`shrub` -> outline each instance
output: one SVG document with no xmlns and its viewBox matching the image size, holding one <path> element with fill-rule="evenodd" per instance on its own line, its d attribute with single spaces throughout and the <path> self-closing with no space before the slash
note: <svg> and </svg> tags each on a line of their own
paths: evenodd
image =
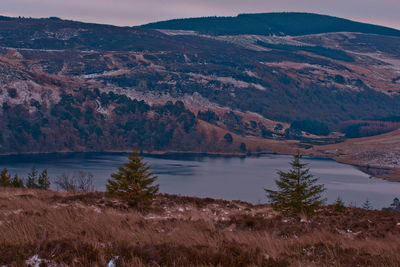
<svg viewBox="0 0 400 267">
<path fill-rule="evenodd" d="M 224 139 L 226 142 L 227 143 L 232 143 L 233 142 L 233 138 L 231 134 L 227 133 L 226 135 L 225 133 Z"/>
<path fill-rule="evenodd" d="M 64 173 L 57 177 L 56 182 L 55 182 L 60 189 L 69 192 L 90 192 L 94 191 L 93 180 L 93 174 L 89 172 L 80 171 L 76 173 L 71 177 Z"/>
</svg>

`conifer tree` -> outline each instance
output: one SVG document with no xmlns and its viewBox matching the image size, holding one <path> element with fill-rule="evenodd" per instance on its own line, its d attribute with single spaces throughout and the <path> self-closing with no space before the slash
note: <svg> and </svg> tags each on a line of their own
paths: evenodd
<svg viewBox="0 0 400 267">
<path fill-rule="evenodd" d="M 365 202 L 363 204 L 363 209 L 365 209 L 369 210 L 373 208 L 372 204 L 371 203 L 368 198 L 367 198 Z"/>
<path fill-rule="evenodd" d="M 12 186 L 16 188 L 24 188 L 24 184 L 22 179 L 19 179 L 18 174 L 15 174 L 15 175 L 11 182 Z"/>
<path fill-rule="evenodd" d="M 298 216 L 302 214 L 309 216 L 317 209 L 321 207 L 326 199 L 321 199 L 321 195 L 325 190 L 324 186 L 316 184 L 319 178 L 315 178 L 309 173 L 309 169 L 305 167 L 307 164 L 300 163 L 301 155 L 297 154 L 294 159 L 290 164 L 292 167 L 288 172 L 278 171 L 279 179 L 275 181 L 278 188 L 277 191 L 265 189 L 267 196 L 270 200 L 274 209 L 281 212 L 286 215 L 291 216 Z"/>
<path fill-rule="evenodd" d="M 343 212 L 345 208 L 345 207 L 344 203 L 340 197 L 341 196 L 338 196 L 334 204 L 334 212 Z"/>
<path fill-rule="evenodd" d="M 0 186 L 3 187 L 7 187 L 11 186 L 11 177 L 9 173 L 8 175 L 8 171 L 7 168 L 5 168 L 1 171 L 0 176 Z"/>
<path fill-rule="evenodd" d="M 38 188 L 46 190 L 48 190 L 50 186 L 50 178 L 49 178 L 47 169 L 44 169 L 42 173 L 40 175 L 38 179 Z"/>
<path fill-rule="evenodd" d="M 159 189 L 159 185 L 152 185 L 158 177 L 149 172 L 150 167 L 147 165 L 139 155 L 138 152 L 134 152 L 132 155 L 128 156 L 129 162 L 124 164 L 126 166 L 118 168 L 118 172 L 111 175 L 113 179 L 109 179 L 106 187 L 108 192 L 112 195 L 119 197 L 123 200 L 128 203 L 129 206 L 144 208 L 150 205 Z"/>
<path fill-rule="evenodd" d="M 26 187 L 31 189 L 35 189 L 38 188 L 37 179 L 38 172 L 36 168 L 33 166 L 30 173 L 28 173 L 28 175 L 26 183 Z"/>
</svg>

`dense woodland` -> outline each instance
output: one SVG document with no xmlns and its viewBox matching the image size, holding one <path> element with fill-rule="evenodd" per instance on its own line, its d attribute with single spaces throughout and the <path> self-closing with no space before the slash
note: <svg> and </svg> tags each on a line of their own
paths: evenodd
<svg viewBox="0 0 400 267">
<path fill-rule="evenodd" d="M 192 150 L 198 147 L 203 138 L 195 129 L 196 120 L 194 114 L 185 108 L 181 101 L 175 103 L 169 102 L 164 105 L 152 107 L 142 101 L 133 100 L 123 95 L 117 95 L 113 93 L 101 93 L 97 90 L 91 91 L 83 89 L 75 94 L 62 94 L 61 99 L 58 103 L 49 107 L 43 106 L 37 102 L 30 103 L 37 108 L 35 112 L 30 113 L 25 105 L 10 106 L 5 103 L 2 108 L 3 114 L 0 123 L 2 130 L 0 137 L 1 152 L 51 151 L 83 151 L 120 150 L 138 148 L 145 150 L 163 150 L 175 148 L 181 150 Z M 97 103 L 101 104 L 103 108 L 113 107 L 109 114 L 103 114 L 96 111 Z"/>
</svg>

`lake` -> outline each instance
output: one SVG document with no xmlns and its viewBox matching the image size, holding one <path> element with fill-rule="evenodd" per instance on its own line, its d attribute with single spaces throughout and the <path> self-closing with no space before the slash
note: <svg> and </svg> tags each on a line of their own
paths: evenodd
<svg viewBox="0 0 400 267">
<path fill-rule="evenodd" d="M 254 157 L 238 157 L 204 156 L 181 154 L 153 156 L 146 156 L 145 160 L 151 165 L 153 171 L 158 177 L 157 181 L 160 185 L 160 191 L 164 193 L 203 197 L 221 198 L 229 200 L 241 200 L 256 203 L 267 203 L 264 188 L 275 188 L 274 180 L 279 176 L 275 173 L 279 170 L 287 170 L 292 157 L 284 155 L 265 155 Z M 400 183 L 395 183 L 373 178 L 352 166 L 341 164 L 331 160 L 310 158 L 304 158 L 304 162 L 308 164 L 312 174 L 320 179 L 327 189 L 325 195 L 328 204 L 334 202 L 339 195 L 346 204 L 360 207 L 367 198 L 371 201 L 373 207 L 378 209 L 389 206 L 395 196 L 400 196 Z M 53 179 L 63 173 L 71 175 L 77 171 L 91 172 L 94 176 L 94 184 L 97 190 L 105 190 L 105 184 L 111 173 L 116 172 L 117 168 L 127 160 L 125 154 L 119 153 L 72 153 L 64 154 L 53 154 L 0 156 L 0 169 L 7 167 L 12 174 L 18 173 L 21 177 L 25 177 L 33 165 L 40 170 L 47 168 L 50 175 Z"/>
</svg>

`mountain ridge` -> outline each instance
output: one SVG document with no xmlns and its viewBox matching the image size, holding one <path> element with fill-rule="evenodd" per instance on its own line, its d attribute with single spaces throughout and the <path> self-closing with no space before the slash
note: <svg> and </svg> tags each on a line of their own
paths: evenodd
<svg viewBox="0 0 400 267">
<path fill-rule="evenodd" d="M 400 30 L 384 26 L 363 23 L 337 17 L 312 13 L 292 12 L 275 12 L 271 13 L 263 13 L 241 14 L 230 17 L 210 17 L 188 18 L 168 20 L 145 24 L 140 27 L 156 29 L 191 30 L 206 34 L 215 35 L 238 35 L 245 34 L 268 35 L 277 35 L 281 36 L 288 35 L 293 36 L 315 34 L 333 32 L 352 32 L 369 33 L 394 36 L 400 36 Z"/>
</svg>

